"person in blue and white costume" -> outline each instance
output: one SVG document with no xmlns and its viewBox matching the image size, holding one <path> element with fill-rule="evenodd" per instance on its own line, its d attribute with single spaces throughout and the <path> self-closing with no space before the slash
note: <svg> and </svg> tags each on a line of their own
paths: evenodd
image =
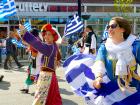
<svg viewBox="0 0 140 105">
<path fill-rule="evenodd" d="M 76 54 L 82 53 L 85 54 L 89 54 L 89 49 L 87 47 L 88 51 L 85 50 L 85 45 L 84 45 L 87 34 L 85 32 L 81 32 L 80 34 L 81 38 L 74 43 L 72 47 L 73 55 Z"/>
<path fill-rule="evenodd" d="M 140 72 L 140 70 L 137 69 L 137 65 L 140 64 L 140 40 L 136 40 L 136 36 L 132 35 L 131 34 L 131 27 L 128 21 L 125 19 L 121 17 L 113 17 L 110 21 L 108 26 L 107 27 L 109 35 L 109 38 L 107 38 L 106 42 L 102 44 L 101 45 L 98 51 L 98 53 L 94 64 L 92 68 L 92 72 L 94 70 L 95 80 L 93 80 L 93 87 L 97 89 L 97 93 L 93 95 L 88 97 L 85 99 L 87 104 L 90 105 L 139 105 L 140 103 L 140 77 L 137 72 Z"/>
<path fill-rule="evenodd" d="M 89 105 L 140 105 L 140 77 L 138 74 L 140 71 L 137 67 L 140 63 L 140 40 L 137 40 L 136 36 L 132 35 L 131 34 L 131 27 L 128 21 L 125 19 L 121 17 L 113 17 L 110 21 L 108 26 L 107 27 L 109 34 L 109 36 L 106 41 L 102 44 L 101 45 L 98 51 L 96 58 L 90 55 L 81 54 L 77 55 L 74 55 L 68 58 L 64 63 L 63 67 L 66 69 L 65 72 L 66 79 L 69 84 L 72 88 L 74 93 L 84 98 L 86 104 Z"/>
<path fill-rule="evenodd" d="M 91 41 L 92 38 L 91 39 L 88 37 L 88 34 L 86 32 L 83 31 L 83 32 L 80 33 L 82 37 L 74 43 L 74 45 L 73 45 L 72 50 L 74 52 L 74 54 L 84 53 L 83 54 L 93 54 L 93 53 L 91 53 L 92 50 L 90 49 L 90 45 L 95 47 L 96 45 L 95 45 L 96 43 L 93 43 L 93 42 L 96 42 L 96 41 L 92 41 L 92 43 L 87 43 L 87 40 L 90 40 Z M 93 35 L 94 36 L 94 35 Z M 94 54 L 95 55 L 95 54 Z"/>
</svg>

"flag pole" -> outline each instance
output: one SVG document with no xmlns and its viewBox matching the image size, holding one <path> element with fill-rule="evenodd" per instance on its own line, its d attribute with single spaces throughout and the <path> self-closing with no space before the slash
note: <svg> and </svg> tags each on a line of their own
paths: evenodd
<svg viewBox="0 0 140 105">
<path fill-rule="evenodd" d="M 18 19 L 19 24 L 21 24 L 20 19 L 17 13 L 16 15 Z"/>
<path fill-rule="evenodd" d="M 78 14 L 81 20 L 81 0 L 78 0 Z"/>
<path fill-rule="evenodd" d="M 10 29 L 9 18 L 8 20 L 8 25 L 7 30 L 8 38 L 10 33 Z"/>
</svg>

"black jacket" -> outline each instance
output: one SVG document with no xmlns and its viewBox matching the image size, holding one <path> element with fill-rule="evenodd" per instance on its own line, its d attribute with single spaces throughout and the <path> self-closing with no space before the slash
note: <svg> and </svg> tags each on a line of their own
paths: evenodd
<svg viewBox="0 0 140 105">
<path fill-rule="evenodd" d="M 12 42 L 12 38 L 7 38 L 6 41 L 6 48 L 7 54 L 12 54 L 17 55 L 16 47 Z"/>
<path fill-rule="evenodd" d="M 93 39 L 91 39 L 93 34 L 94 34 L 97 41 L 97 37 L 95 33 L 93 32 L 89 32 L 87 38 L 86 37 L 86 42 L 84 43 L 87 43 L 90 47 L 91 44 L 91 40 Z"/>
</svg>

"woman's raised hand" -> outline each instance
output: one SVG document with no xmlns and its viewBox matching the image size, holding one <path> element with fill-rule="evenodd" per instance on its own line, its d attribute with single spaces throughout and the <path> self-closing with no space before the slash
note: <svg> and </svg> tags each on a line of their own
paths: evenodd
<svg viewBox="0 0 140 105">
<path fill-rule="evenodd" d="M 19 28 L 21 31 L 25 29 L 24 25 L 20 24 L 19 23 Z"/>
<path fill-rule="evenodd" d="M 20 24 L 19 23 L 20 35 L 24 35 L 27 30 L 25 29 L 24 25 Z"/>
</svg>

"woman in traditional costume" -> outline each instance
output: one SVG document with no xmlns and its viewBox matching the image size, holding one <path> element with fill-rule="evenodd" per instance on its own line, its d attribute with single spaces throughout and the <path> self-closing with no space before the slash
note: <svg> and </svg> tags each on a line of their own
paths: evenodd
<svg viewBox="0 0 140 105">
<path fill-rule="evenodd" d="M 107 28 L 109 35 L 109 37 L 104 44 L 101 44 L 100 48 L 99 48 L 95 63 L 94 64 L 92 69 L 95 71 L 95 80 L 93 81 L 93 85 L 97 90 L 101 91 L 96 98 L 96 101 L 92 98 L 91 101 L 89 96 L 89 101 L 87 98 L 87 103 L 93 103 L 99 105 L 136 105 L 140 104 L 140 101 L 139 101 L 135 99 L 140 99 L 140 77 L 138 74 L 139 71 L 135 70 L 137 69 L 137 65 L 140 64 L 140 55 L 139 57 L 140 51 L 140 40 L 136 40 L 136 36 L 130 34 L 131 32 L 131 27 L 128 21 L 125 19 L 121 17 L 115 17 L 111 19 Z"/>
<path fill-rule="evenodd" d="M 24 31 L 24 26 L 21 25 L 19 26 L 22 31 L 23 35 L 23 40 L 25 41 L 33 47 L 38 51 L 44 55 L 42 55 L 41 64 L 41 70 L 39 76 L 38 82 L 37 83 L 37 87 L 35 95 L 35 100 L 34 100 L 32 105 L 62 105 L 62 102 L 59 90 L 58 83 L 56 76 L 55 69 L 56 71 L 56 67 L 61 58 L 59 51 L 59 50 L 56 43 L 55 43 L 58 39 L 58 32 L 57 32 L 52 28 L 51 24 L 47 24 L 42 27 L 42 34 L 44 37 L 45 41 L 44 43 L 39 40 L 36 38 L 30 33 L 25 30 Z"/>
<path fill-rule="evenodd" d="M 92 58 L 86 55 L 81 55 L 81 54 L 69 57 L 64 63 L 63 67 L 67 68 L 66 69 L 66 79 L 71 86 L 75 93 L 80 96 L 84 97 L 85 101 L 87 105 L 139 105 L 140 103 L 140 75 L 139 77 L 140 70 L 138 69 L 137 68 L 140 63 L 140 40 L 137 40 L 136 36 L 132 35 L 131 32 L 131 27 L 128 21 L 125 19 L 121 17 L 113 17 L 110 21 L 107 27 L 108 32 L 109 36 L 106 41 L 102 44 L 101 45 L 98 51 L 94 64 L 91 66 L 92 62 L 89 58 L 93 59 Z"/>
</svg>

